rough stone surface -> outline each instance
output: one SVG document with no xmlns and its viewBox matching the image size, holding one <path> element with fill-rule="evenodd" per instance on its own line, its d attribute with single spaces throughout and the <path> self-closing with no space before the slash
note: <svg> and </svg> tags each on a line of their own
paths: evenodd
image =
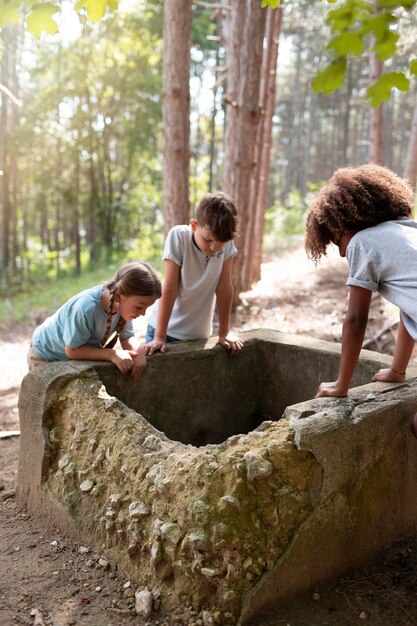
<svg viewBox="0 0 417 626">
<path fill-rule="evenodd" d="M 259 611 L 334 574 L 338 574 L 417 528 L 417 442 L 410 433 L 409 422 L 417 407 L 417 386 L 414 379 L 400 385 L 376 384 L 355 388 L 347 399 L 325 399 L 304 401 L 321 376 L 317 363 L 334 377 L 340 353 L 334 345 L 273 332 L 248 333 L 245 349 L 237 359 L 226 358 L 222 349 L 211 344 L 179 346 L 172 353 L 154 358 L 138 385 L 124 378 L 109 365 L 75 363 L 46 365 L 36 369 L 24 379 L 19 403 L 22 435 L 17 500 L 36 514 L 46 514 L 70 528 L 124 570 L 142 591 L 136 594 L 136 610 L 147 617 L 157 604 L 165 614 L 189 607 L 205 623 L 235 624 L 247 622 Z M 232 405 L 226 394 L 234 395 L 241 412 L 247 405 L 247 414 L 230 422 L 217 395 L 211 402 L 213 434 L 208 423 L 204 437 L 218 439 L 225 429 L 229 434 L 225 440 L 198 446 L 186 441 L 202 439 L 201 414 L 192 419 L 192 398 L 214 371 L 222 381 L 227 376 L 237 387 L 225 390 L 227 412 Z M 169 438 L 149 422 L 150 414 L 159 410 L 170 419 L 172 432 L 177 422 L 186 443 Z M 387 364 L 384 356 L 366 353 L 358 369 L 364 383 L 377 367 Z M 164 396 L 164 373 L 169 365 L 179 393 Z M 122 391 L 132 407 L 109 394 L 109 387 Z M 259 425 L 249 432 L 240 428 L 252 424 L 254 413 Z M 137 411 L 142 397 L 147 419 Z M 290 401 L 281 418 L 282 397 Z M 243 378 L 247 382 L 245 390 L 238 385 Z M 154 406 L 146 402 L 153 392 Z M 294 380 L 288 379 L 289 362 Z M 230 435 L 234 421 L 239 427 Z M 260 422 L 265 415 L 275 418 Z"/>
</svg>

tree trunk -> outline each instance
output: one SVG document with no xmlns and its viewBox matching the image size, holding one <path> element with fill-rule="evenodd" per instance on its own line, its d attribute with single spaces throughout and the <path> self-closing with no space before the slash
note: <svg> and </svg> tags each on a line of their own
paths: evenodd
<svg viewBox="0 0 417 626">
<path fill-rule="evenodd" d="M 190 133 L 190 94 L 189 90 L 192 7 L 191 0 L 164 0 L 164 47 L 163 70 L 163 116 L 164 150 L 163 177 L 163 208 L 165 232 L 177 224 L 182 224 L 188 222 L 189 216 L 189 169 L 190 149 L 189 145 Z"/>
<path fill-rule="evenodd" d="M 238 209 L 239 219 L 239 236 L 236 243 L 241 253 L 236 257 L 233 272 L 234 296 L 234 305 L 238 303 L 242 282 L 242 272 L 247 228 L 250 211 L 250 198 L 251 180 L 255 165 L 255 150 L 258 124 L 260 119 L 260 110 L 259 103 L 263 40 L 265 29 L 266 11 L 262 9 L 260 3 L 255 3 L 250 0 L 246 0 L 245 7 L 245 20 L 240 50 L 239 92 L 237 102 L 237 119 L 235 135 L 226 146 L 225 163 L 225 173 L 233 171 L 231 185 L 225 176 L 224 187 L 235 200 Z M 242 3 L 234 3 L 231 8 L 243 12 Z"/>
<path fill-rule="evenodd" d="M 384 164 L 383 149 L 383 104 L 376 108 L 371 108 L 370 117 L 370 132 L 369 155 L 369 161 L 373 163 L 380 164 Z M 371 83 L 378 79 L 383 73 L 384 64 L 382 60 L 378 59 L 374 53 L 370 53 L 370 69 L 369 74 Z"/>
<path fill-rule="evenodd" d="M 298 124 L 300 115 L 300 82 L 302 66 L 302 54 L 303 43 L 301 39 L 302 34 L 297 33 L 295 38 L 297 47 L 296 60 L 296 66 L 293 91 L 291 103 L 288 136 L 289 138 L 286 159 L 287 165 L 286 170 L 284 200 L 290 192 L 294 184 L 294 174 L 298 168 L 298 164 L 295 155 L 295 150 L 297 138 L 296 125 Z"/>
<path fill-rule="evenodd" d="M 409 142 L 406 162 L 405 177 L 410 183 L 414 190 L 416 190 L 417 172 L 417 104 L 416 102 L 414 109 L 412 125 Z"/>
<path fill-rule="evenodd" d="M 261 122 L 258 126 L 258 134 L 257 145 L 258 155 L 255 175 L 252 180 L 250 204 L 251 211 L 249 219 L 249 228 L 246 238 L 246 247 L 242 278 L 242 288 L 245 290 L 250 288 L 252 284 L 260 278 L 265 218 L 265 214 L 268 204 L 269 176 L 272 135 L 272 122 L 276 101 L 276 73 L 279 43 L 282 21 L 282 6 L 274 10 L 268 9 L 266 28 L 266 44 L 262 66 L 261 79 L 261 90 L 260 103 L 263 113 Z"/>
<path fill-rule="evenodd" d="M 242 8 L 242 0 L 222 0 L 227 6 L 222 24 L 222 30 L 225 50 L 227 71 L 226 82 L 226 89 L 224 97 L 225 121 L 224 153 L 225 151 L 223 178 L 223 190 L 230 195 L 233 195 L 235 186 L 235 164 L 234 155 L 237 138 L 238 108 L 238 95 L 240 75 L 241 48 L 245 22 L 245 12 Z"/>
<path fill-rule="evenodd" d="M 0 198 L 2 210 L 1 217 L 2 224 L 1 229 L 1 264 L 3 277 L 6 278 L 8 268 L 10 261 L 10 207 L 9 184 L 9 99 L 7 93 L 1 90 L 0 135 L 1 139 L 0 146 L 0 155 L 1 185 Z M 0 83 L 6 86 L 10 84 L 10 76 L 11 72 L 9 55 L 10 37 L 10 31 L 6 28 L 3 34 L 4 45 L 0 68 Z"/>
</svg>

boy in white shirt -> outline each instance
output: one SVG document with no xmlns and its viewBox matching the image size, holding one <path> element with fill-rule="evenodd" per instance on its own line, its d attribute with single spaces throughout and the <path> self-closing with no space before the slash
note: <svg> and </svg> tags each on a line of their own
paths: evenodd
<svg viewBox="0 0 417 626">
<path fill-rule="evenodd" d="M 219 323 L 219 343 L 229 349 L 232 355 L 239 353 L 243 346 L 243 341 L 236 335 L 230 331 L 230 323 L 233 295 L 232 273 L 233 257 L 238 253 L 233 240 L 236 233 L 237 223 L 237 211 L 234 201 L 226 193 L 217 192 L 205 195 L 196 209 L 196 219 L 191 219 L 189 225 L 174 226 L 167 235 L 164 251 L 164 278 L 161 299 L 153 310 L 150 317 L 145 342 L 145 350 L 149 355 L 158 350 L 165 352 L 169 342 L 181 340 L 207 339 L 212 333 L 212 321 L 216 298 Z"/>
</svg>

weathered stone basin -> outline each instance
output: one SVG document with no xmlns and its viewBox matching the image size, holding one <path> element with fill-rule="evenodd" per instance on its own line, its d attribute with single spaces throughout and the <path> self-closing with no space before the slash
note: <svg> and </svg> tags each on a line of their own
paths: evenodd
<svg viewBox="0 0 417 626">
<path fill-rule="evenodd" d="M 17 494 L 20 505 L 63 525 L 117 563 L 165 614 L 181 615 L 186 625 L 190 609 L 201 613 L 205 623 L 250 624 L 254 617 L 287 597 L 342 572 L 417 529 L 417 442 L 410 433 L 410 423 L 417 406 L 417 380 L 412 378 L 401 384 L 367 384 L 374 372 L 391 358 L 363 350 L 349 397 L 311 400 L 320 380 L 335 379 L 341 350 L 334 344 L 272 331 L 245 332 L 245 349 L 233 359 L 213 340 L 174 345 L 166 355 L 153 355 L 140 381 L 133 382 L 110 364 L 73 362 L 50 364 L 37 368 L 24 378 L 19 401 L 21 440 Z"/>
</svg>

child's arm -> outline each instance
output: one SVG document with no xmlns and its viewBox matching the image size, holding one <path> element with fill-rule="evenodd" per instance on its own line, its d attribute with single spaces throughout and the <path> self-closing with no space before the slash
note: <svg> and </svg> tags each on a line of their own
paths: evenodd
<svg viewBox="0 0 417 626">
<path fill-rule="evenodd" d="M 162 353 L 166 352 L 167 347 L 166 340 L 168 325 L 169 321 L 178 293 L 180 277 L 180 268 L 173 260 L 164 260 L 164 277 L 161 298 L 159 304 L 157 322 L 154 339 L 145 345 L 145 352 L 151 355 L 159 349 Z"/>
<path fill-rule="evenodd" d="M 372 379 L 373 382 L 379 381 L 386 382 L 401 382 L 405 380 L 405 374 L 414 346 L 415 341 L 410 335 L 405 327 L 401 315 L 395 351 L 392 364 L 390 368 L 379 370 Z"/>
<path fill-rule="evenodd" d="M 123 349 L 128 351 L 133 357 L 133 364 L 131 370 L 131 376 L 132 380 L 138 380 L 141 374 L 146 367 L 147 363 L 146 359 L 146 355 L 143 344 L 135 337 L 131 337 L 127 338 L 120 338 L 120 342 Z"/>
<path fill-rule="evenodd" d="M 343 323 L 342 340 L 342 351 L 338 379 L 333 382 L 320 384 L 316 397 L 331 396 L 346 396 L 348 391 L 349 386 L 361 349 L 367 325 L 369 310 L 372 294 L 370 290 L 361 287 L 351 286 L 349 299 L 348 310 Z"/>
<path fill-rule="evenodd" d="M 122 373 L 128 372 L 133 367 L 133 359 L 134 353 L 131 354 L 128 350 L 123 350 L 117 349 L 96 347 L 86 344 L 82 345 L 77 348 L 72 348 L 65 343 L 65 352 L 69 359 L 76 360 L 98 360 L 109 361 L 115 364 Z"/>
<path fill-rule="evenodd" d="M 217 306 L 219 321 L 219 343 L 229 349 L 232 355 L 238 354 L 241 350 L 244 342 L 236 335 L 229 331 L 234 289 L 233 290 L 232 275 L 233 257 L 229 257 L 224 263 L 220 277 L 216 288 Z"/>
</svg>

